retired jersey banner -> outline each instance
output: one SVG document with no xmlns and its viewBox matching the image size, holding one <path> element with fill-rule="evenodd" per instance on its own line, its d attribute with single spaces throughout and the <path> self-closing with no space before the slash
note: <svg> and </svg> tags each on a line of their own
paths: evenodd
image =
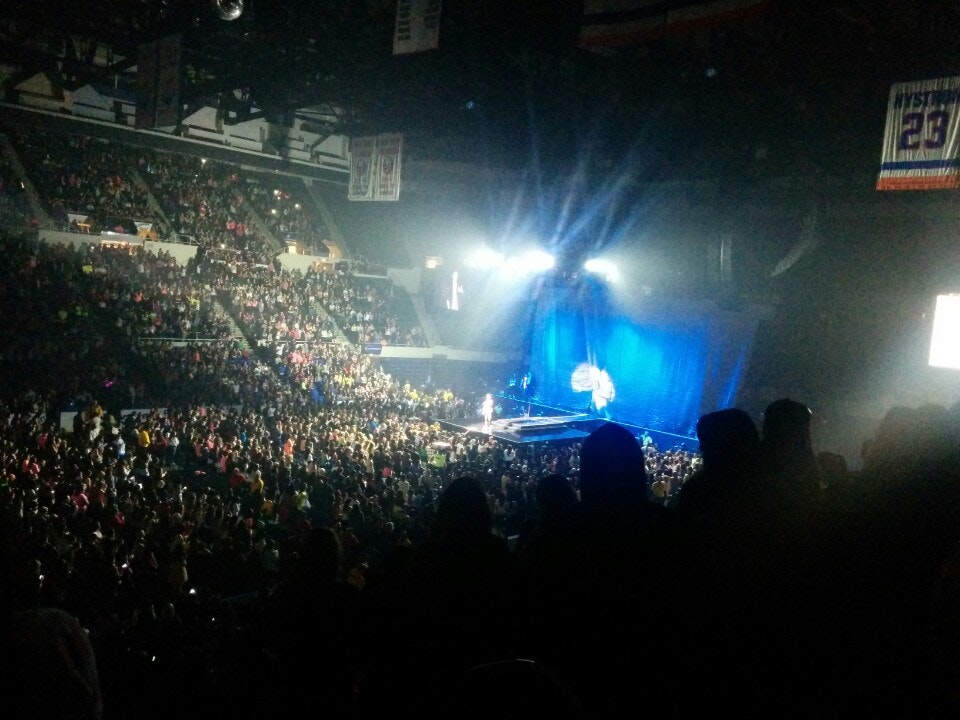
<svg viewBox="0 0 960 720">
<path fill-rule="evenodd" d="M 586 48 L 628 46 L 656 40 L 668 36 L 679 36 L 757 15 L 767 10 L 769 0 L 584 0 L 584 14 L 579 45 Z"/>
<path fill-rule="evenodd" d="M 374 185 L 373 178 L 376 137 L 351 138 L 350 147 L 351 154 L 350 163 L 350 177 L 348 193 L 348 200 L 374 200 Z"/>
<path fill-rule="evenodd" d="M 376 161 L 376 186 L 374 192 L 374 199 L 378 200 L 393 201 L 399 200 L 400 186 L 400 172 L 403 135 L 398 134 L 382 135 L 377 137 Z"/>
<path fill-rule="evenodd" d="M 891 88 L 888 104 L 881 168 L 877 184 L 877 190 L 913 190 L 960 188 L 960 116 L 960 76 L 893 84 Z"/>
</svg>

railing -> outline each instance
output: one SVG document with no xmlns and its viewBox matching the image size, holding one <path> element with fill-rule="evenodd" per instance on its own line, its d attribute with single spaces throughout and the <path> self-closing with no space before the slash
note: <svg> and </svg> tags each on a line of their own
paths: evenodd
<svg viewBox="0 0 960 720">
<path fill-rule="evenodd" d="M 192 337 L 170 337 L 148 336 L 139 336 L 136 341 L 155 343 L 178 343 L 184 345 L 194 343 L 216 343 L 237 341 L 236 337 L 232 336 L 224 338 Z"/>
</svg>

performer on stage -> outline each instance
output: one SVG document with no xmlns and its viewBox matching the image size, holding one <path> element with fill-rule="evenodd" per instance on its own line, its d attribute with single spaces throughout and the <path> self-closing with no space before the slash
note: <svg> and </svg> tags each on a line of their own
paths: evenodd
<svg viewBox="0 0 960 720">
<path fill-rule="evenodd" d="M 484 426 L 488 426 L 491 424 L 492 420 L 494 406 L 494 402 L 491 394 L 487 393 L 482 404 L 482 413 Z"/>
</svg>

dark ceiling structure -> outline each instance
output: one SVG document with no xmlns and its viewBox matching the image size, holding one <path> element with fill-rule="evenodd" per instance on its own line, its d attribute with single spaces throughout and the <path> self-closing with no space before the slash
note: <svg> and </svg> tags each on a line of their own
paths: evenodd
<svg viewBox="0 0 960 720">
<path fill-rule="evenodd" d="M 102 81 L 135 64 L 138 46 L 147 41 L 176 33 L 184 37 L 186 102 L 242 88 L 248 89 L 257 105 L 272 114 L 320 103 L 334 103 L 357 110 L 361 116 L 377 116 L 393 96 L 407 97 L 430 84 L 459 83 L 464 88 L 464 106 L 479 74 L 489 75 L 500 69 L 503 59 L 526 42 L 524 28 L 540 26 L 539 45 L 562 44 L 572 47 L 575 36 L 562 37 L 559 28 L 572 16 L 562 11 L 563 3 L 531 3 L 447 1 L 443 16 L 444 46 L 431 57 L 391 58 L 391 38 L 396 7 L 394 0 L 331 2 L 298 0 L 91 0 L 81 4 L 68 0 L 17 0 L 0 4 L 0 60 L 24 67 L 23 73 L 60 67 L 68 78 Z M 105 67 L 91 65 L 98 43 L 123 60 Z M 412 99 L 427 103 L 432 99 L 418 94 Z"/>
<path fill-rule="evenodd" d="M 189 110 L 214 102 L 232 102 L 237 89 L 267 118 L 280 121 L 302 107 L 337 107 L 339 133 L 354 136 L 377 132 L 404 131 L 411 153 L 499 165 L 535 162 L 561 172 L 625 161 L 635 164 L 639 176 L 657 178 L 666 172 L 707 177 L 732 167 L 730 153 L 808 167 L 822 167 L 839 140 L 855 151 L 868 151 L 864 136 L 876 144 L 875 119 L 890 81 L 957 72 L 960 42 L 953 30 L 960 15 L 956 0 L 811 0 L 802 3 L 770 1 L 766 15 L 752 22 L 720 27 L 705 33 L 597 53 L 580 49 L 577 42 L 583 6 L 579 0 L 444 0 L 438 50 L 406 56 L 391 56 L 396 0 L 7 0 L 0 6 L 0 61 L 18 67 L 6 88 L 39 71 L 58 72 L 65 84 L 121 82 L 143 42 L 178 33 L 184 38 L 181 98 Z"/>
</svg>

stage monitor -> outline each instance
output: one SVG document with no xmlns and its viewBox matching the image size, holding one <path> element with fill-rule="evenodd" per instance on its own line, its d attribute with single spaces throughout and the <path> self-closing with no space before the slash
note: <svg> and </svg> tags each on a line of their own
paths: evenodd
<svg viewBox="0 0 960 720">
<path fill-rule="evenodd" d="M 929 357 L 929 365 L 935 367 L 960 369 L 960 295 L 942 295 L 937 297 Z"/>
</svg>

